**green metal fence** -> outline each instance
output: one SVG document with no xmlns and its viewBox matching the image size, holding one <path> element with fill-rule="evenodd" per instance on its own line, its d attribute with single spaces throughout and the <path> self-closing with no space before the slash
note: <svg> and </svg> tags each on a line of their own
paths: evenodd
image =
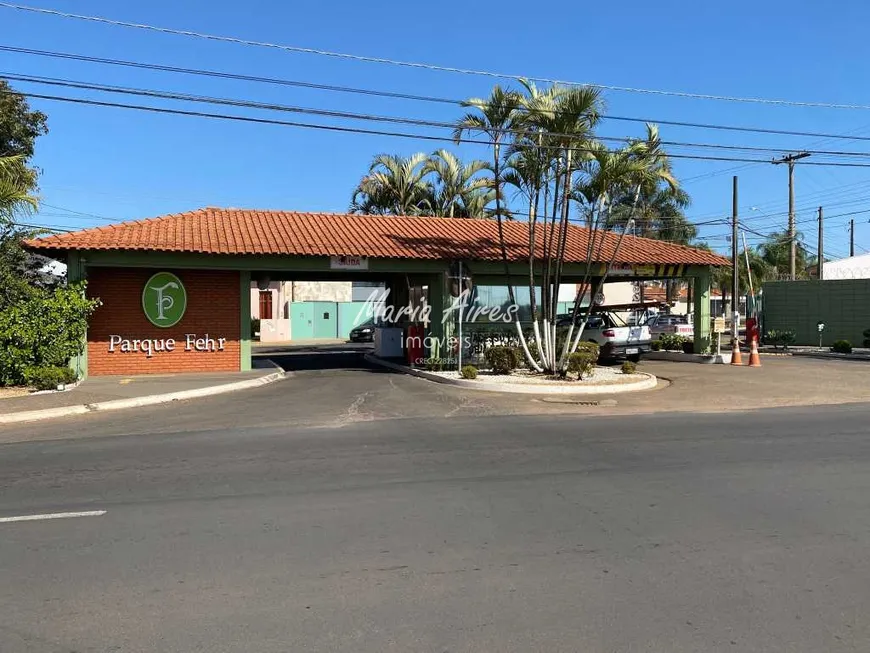
<svg viewBox="0 0 870 653">
<path fill-rule="evenodd" d="M 853 346 L 862 346 L 863 337 L 862 332 L 870 327 L 870 279 L 820 281 L 816 280 L 798 281 L 768 282 L 763 285 L 761 305 L 762 327 L 765 333 L 774 330 L 794 330 L 797 345 L 819 345 L 818 321 L 825 323 L 822 344 L 829 347 L 835 340 L 844 339 L 849 340 Z"/>
</svg>

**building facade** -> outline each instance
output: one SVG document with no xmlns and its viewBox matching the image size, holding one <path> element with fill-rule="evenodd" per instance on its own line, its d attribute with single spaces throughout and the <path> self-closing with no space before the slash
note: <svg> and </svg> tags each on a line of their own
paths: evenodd
<svg viewBox="0 0 870 653">
<path fill-rule="evenodd" d="M 505 270 L 496 223 L 489 220 L 324 214 L 210 208 L 56 235 L 25 241 L 27 249 L 65 262 L 70 281 L 88 281 L 87 294 L 102 301 L 91 320 L 82 353 L 72 364 L 81 375 L 96 375 L 248 370 L 251 366 L 252 316 L 260 311 L 260 291 L 268 291 L 273 321 L 289 312 L 289 332 L 275 327 L 276 337 L 298 335 L 300 327 L 293 313 L 296 305 L 314 304 L 312 323 L 316 337 L 316 320 L 341 319 L 317 305 L 319 300 L 293 301 L 300 282 L 342 282 L 342 297 L 348 297 L 347 282 L 382 283 L 386 292 L 385 306 L 399 327 L 417 323 L 432 342 L 442 342 L 450 324 L 455 286 L 454 266 L 458 260 L 472 273 L 476 288 L 528 285 L 527 227 L 518 222 L 504 224 L 504 247 L 510 252 Z M 709 309 L 711 266 L 728 264 L 725 259 L 709 252 L 625 235 L 620 250 L 614 249 L 617 237 L 604 234 L 603 261 L 614 259 L 621 282 L 645 278 L 694 278 L 696 351 L 703 351 L 710 347 Z M 604 276 L 608 262 L 586 262 L 589 233 L 573 225 L 568 230 L 562 274 L 565 286 Z M 423 304 L 431 309 L 431 315 L 403 314 L 404 309 Z M 324 286 L 308 286 L 311 292 L 322 293 Z"/>
</svg>

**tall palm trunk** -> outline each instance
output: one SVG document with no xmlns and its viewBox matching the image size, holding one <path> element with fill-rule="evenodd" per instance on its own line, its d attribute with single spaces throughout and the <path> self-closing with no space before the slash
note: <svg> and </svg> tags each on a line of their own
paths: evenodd
<svg viewBox="0 0 870 653">
<path fill-rule="evenodd" d="M 504 235 L 503 217 L 501 207 L 500 155 L 500 146 L 498 134 L 493 140 L 495 187 L 496 214 L 500 248 L 504 269 L 505 277 L 507 281 L 509 300 L 512 305 L 516 304 L 514 291 L 510 276 L 510 268 L 508 260 Z"/>
</svg>

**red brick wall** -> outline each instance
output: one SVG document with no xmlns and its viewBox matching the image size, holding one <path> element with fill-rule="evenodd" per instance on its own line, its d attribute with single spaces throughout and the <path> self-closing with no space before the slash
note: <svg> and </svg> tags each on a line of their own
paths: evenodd
<svg viewBox="0 0 870 653">
<path fill-rule="evenodd" d="M 173 327 L 161 328 L 151 324 L 143 313 L 141 298 L 144 285 L 153 274 L 163 270 L 124 268 L 89 268 L 88 273 L 88 295 L 100 298 L 103 302 L 91 319 L 88 331 L 88 374 L 93 375 L 132 375 L 152 373 L 233 371 L 240 370 L 240 277 L 238 272 L 216 271 L 167 270 L 174 273 L 184 284 L 187 295 L 187 309 L 181 321 Z M 111 334 L 127 339 L 172 339 L 176 340 L 174 351 L 155 352 L 149 359 L 145 352 L 121 352 L 118 345 L 113 353 L 109 351 Z M 223 351 L 185 351 L 186 334 L 196 334 L 197 338 L 226 338 Z"/>
</svg>

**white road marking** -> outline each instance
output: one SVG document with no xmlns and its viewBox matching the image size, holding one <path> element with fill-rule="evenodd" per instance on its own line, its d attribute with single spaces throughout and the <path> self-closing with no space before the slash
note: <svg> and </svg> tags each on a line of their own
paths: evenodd
<svg viewBox="0 0 870 653">
<path fill-rule="evenodd" d="M 0 518 L 0 523 L 31 521 L 74 518 L 81 517 L 93 517 L 105 515 L 107 511 L 103 510 L 98 510 L 94 511 L 70 512 L 26 515 Z"/>
</svg>

